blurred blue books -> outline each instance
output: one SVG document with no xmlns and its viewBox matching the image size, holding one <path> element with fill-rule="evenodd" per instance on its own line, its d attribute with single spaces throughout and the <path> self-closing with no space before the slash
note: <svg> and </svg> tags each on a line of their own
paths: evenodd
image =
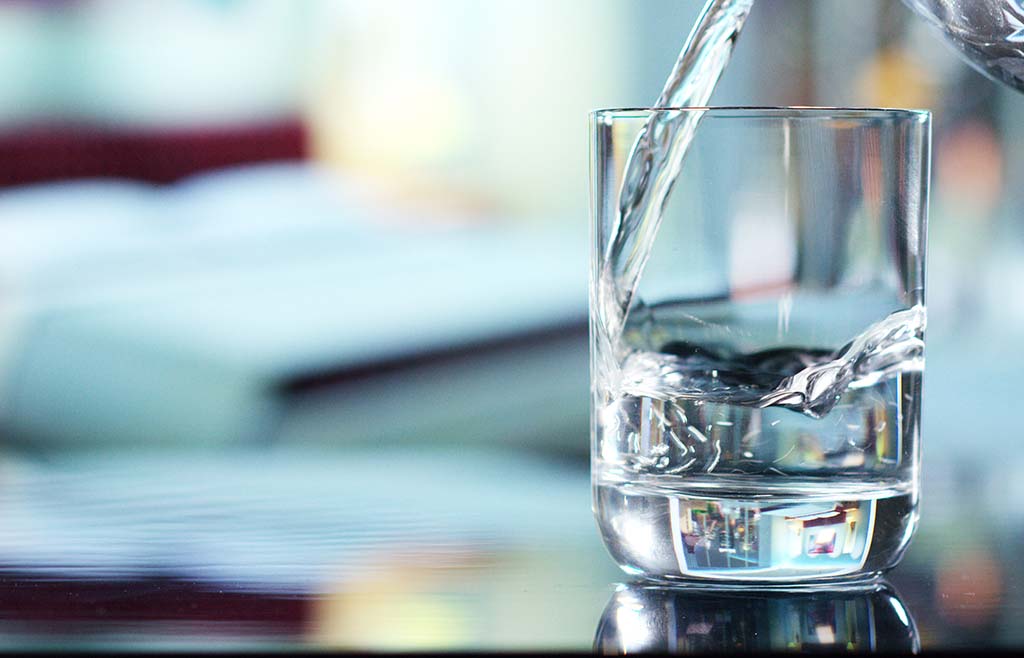
<svg viewBox="0 0 1024 658">
<path fill-rule="evenodd" d="M 38 448 L 107 445 L 228 445 L 251 442 L 500 441 L 535 442 L 540 448 L 569 428 L 585 452 L 587 395 L 586 316 L 586 218 L 518 223 L 496 218 L 470 225 L 456 225 L 377 202 L 350 181 L 309 164 L 272 164 L 209 172 L 164 188 L 107 179 L 21 187 L 0 194 L 0 428 L 13 441 Z"/>
</svg>

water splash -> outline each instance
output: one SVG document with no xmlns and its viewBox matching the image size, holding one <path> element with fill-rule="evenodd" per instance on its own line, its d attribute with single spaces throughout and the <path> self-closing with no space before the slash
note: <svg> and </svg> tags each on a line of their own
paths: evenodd
<svg viewBox="0 0 1024 658">
<path fill-rule="evenodd" d="M 613 345 L 624 327 L 628 310 L 660 224 L 664 206 L 682 166 L 683 160 L 703 111 L 668 110 L 652 114 L 636 140 L 629 156 L 619 194 L 618 211 L 599 279 L 602 323 Z M 706 105 L 731 55 L 733 48 L 754 0 L 708 0 L 698 21 L 689 35 L 656 103 L 657 108 L 701 107 Z"/>
<path fill-rule="evenodd" d="M 924 306 L 916 306 L 891 314 L 868 328 L 838 350 L 775 349 L 749 354 L 728 353 L 678 341 L 665 345 L 660 352 L 633 352 L 625 358 L 618 380 L 612 383 L 614 397 L 633 396 L 662 400 L 691 399 L 761 408 L 777 406 L 789 408 L 815 418 L 826 416 L 847 389 L 865 387 L 898 373 L 922 370 L 926 314 Z"/>
</svg>

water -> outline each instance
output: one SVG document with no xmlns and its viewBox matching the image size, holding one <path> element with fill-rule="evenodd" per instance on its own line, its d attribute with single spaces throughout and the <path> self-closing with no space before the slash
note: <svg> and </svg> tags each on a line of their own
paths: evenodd
<svg viewBox="0 0 1024 658">
<path fill-rule="evenodd" d="M 633 145 L 624 171 L 613 228 L 594 280 L 594 450 L 592 464 L 595 512 L 609 551 L 626 570 L 651 576 L 751 580 L 825 579 L 880 571 L 896 563 L 905 549 L 917 521 L 917 441 L 925 316 L 923 305 L 902 308 L 897 297 L 866 305 L 847 299 L 838 314 L 811 295 L 802 297 L 798 311 L 812 331 L 777 331 L 777 313 L 751 313 L 755 302 L 722 301 L 727 319 L 720 326 L 706 320 L 715 314 L 706 306 L 667 302 L 650 309 L 636 294 L 661 222 L 662 212 L 703 112 L 669 110 L 652 114 Z M 710 0 L 689 37 L 656 107 L 704 107 L 730 56 L 753 0 Z"/>
<path fill-rule="evenodd" d="M 660 224 L 663 208 L 678 175 L 702 113 L 690 111 L 667 111 L 655 113 L 637 138 L 628 159 L 619 198 L 617 222 L 604 259 L 604 267 L 599 277 L 599 313 L 611 341 L 623 327 L 628 310 Z M 701 107 L 706 105 L 731 55 L 733 48 L 754 0 L 710 0 L 687 39 L 672 71 L 654 107 L 661 108 Z"/>
<path fill-rule="evenodd" d="M 612 379 L 599 379 L 594 463 L 595 508 L 609 546 L 621 564 L 648 573 L 746 579 L 830 577 L 885 569 L 902 553 L 916 523 L 915 469 L 925 318 L 923 307 L 897 311 L 870 325 L 837 349 L 802 347 L 741 350 L 733 343 L 695 339 L 694 322 L 668 323 L 666 317 L 686 317 L 687 313 L 663 309 L 654 335 L 660 339 L 660 350 L 631 349 Z M 627 343 L 643 345 L 652 340 L 649 330 L 627 329 Z M 749 337 L 769 334 L 755 325 L 733 327 Z"/>
<path fill-rule="evenodd" d="M 982 73 L 1019 91 L 1024 92 L 1024 5 L 1018 0 L 973 0 L 969 2 L 961 0 L 903 0 L 906 4 L 942 31 L 947 40 L 955 46 L 965 60 Z"/>
<path fill-rule="evenodd" d="M 864 390 L 899 372 L 919 371 L 923 366 L 923 335 L 926 315 L 923 307 L 917 306 L 898 311 L 873 324 L 836 351 L 818 348 L 776 347 L 743 354 L 727 344 L 705 345 L 680 339 L 666 340 L 658 352 L 636 351 L 629 353 L 609 384 L 617 398 L 647 398 L 673 404 L 689 399 L 705 403 L 748 406 L 757 408 L 782 407 L 795 410 L 815 418 L 822 418 L 835 408 L 844 393 L 849 389 Z M 658 329 L 664 335 L 671 330 L 662 324 Z"/>
</svg>

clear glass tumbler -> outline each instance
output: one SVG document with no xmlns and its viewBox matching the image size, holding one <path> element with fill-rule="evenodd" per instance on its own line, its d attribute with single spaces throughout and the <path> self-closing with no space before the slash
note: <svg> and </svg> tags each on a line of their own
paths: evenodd
<svg viewBox="0 0 1024 658">
<path fill-rule="evenodd" d="M 777 582 L 846 580 L 874 576 L 898 563 L 918 522 L 921 388 L 925 329 L 924 278 L 931 114 L 920 110 L 828 108 L 684 108 L 649 110 L 600 110 L 591 114 L 592 259 L 591 264 L 592 475 L 594 512 L 609 552 L 626 572 L 659 579 Z M 624 186 L 658 183 L 659 159 L 626 173 L 628 161 L 641 155 L 642 134 L 674 121 L 691 121 L 697 129 L 662 209 L 643 222 L 623 221 Z"/>
</svg>

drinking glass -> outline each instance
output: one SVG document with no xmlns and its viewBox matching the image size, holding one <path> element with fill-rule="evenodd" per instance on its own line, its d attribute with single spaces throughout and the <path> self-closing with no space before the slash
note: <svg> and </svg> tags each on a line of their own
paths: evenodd
<svg viewBox="0 0 1024 658">
<path fill-rule="evenodd" d="M 592 223 L 591 283 L 592 479 L 594 512 L 608 551 L 626 572 L 658 579 L 777 582 L 846 580 L 872 577 L 895 565 L 907 547 L 918 521 L 926 228 L 930 154 L 930 113 L 918 110 L 854 108 L 718 108 L 598 110 L 590 115 Z M 696 130 L 660 213 L 641 225 L 622 221 L 623 187 L 657 181 L 659 162 L 655 157 L 641 176 L 626 175 L 630 158 L 641 157 L 643 131 L 681 119 L 695 121 Z"/>
</svg>

